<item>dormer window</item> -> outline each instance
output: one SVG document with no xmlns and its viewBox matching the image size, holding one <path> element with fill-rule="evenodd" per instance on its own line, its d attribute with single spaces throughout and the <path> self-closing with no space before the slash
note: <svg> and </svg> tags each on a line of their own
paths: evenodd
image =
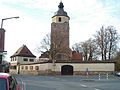
<svg viewBox="0 0 120 90">
<path fill-rule="evenodd" d="M 61 17 L 60 18 L 59 16 L 58 21 L 61 22 Z"/>
</svg>

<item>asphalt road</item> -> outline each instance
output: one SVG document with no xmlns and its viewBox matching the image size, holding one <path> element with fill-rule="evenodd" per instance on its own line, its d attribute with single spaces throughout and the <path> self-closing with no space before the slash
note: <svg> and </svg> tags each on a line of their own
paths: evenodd
<svg viewBox="0 0 120 90">
<path fill-rule="evenodd" d="M 19 84 L 20 84 L 21 90 L 120 90 L 120 77 L 116 77 L 111 75 L 109 76 L 105 75 L 87 76 L 35 76 L 21 75 L 17 75 L 15 76 Z"/>
</svg>

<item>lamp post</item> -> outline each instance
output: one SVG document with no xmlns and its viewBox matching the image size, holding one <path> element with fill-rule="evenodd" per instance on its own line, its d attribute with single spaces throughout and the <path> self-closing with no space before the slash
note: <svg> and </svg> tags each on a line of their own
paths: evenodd
<svg viewBox="0 0 120 90">
<path fill-rule="evenodd" d="M 3 21 L 6 20 L 16 18 L 16 19 L 20 17 L 18 16 L 16 17 L 11 17 L 2 19 L 1 24 L 1 30 L 3 27 Z"/>
<path fill-rule="evenodd" d="M 4 53 L 5 52 L 7 51 L 4 51 L 4 42 L 5 34 L 5 30 L 3 28 L 3 21 L 6 20 L 16 18 L 16 19 L 20 17 L 17 17 L 19 16 L 15 17 L 3 18 L 1 22 L 0 35 L 0 66 L 2 62 L 2 57 Z"/>
</svg>

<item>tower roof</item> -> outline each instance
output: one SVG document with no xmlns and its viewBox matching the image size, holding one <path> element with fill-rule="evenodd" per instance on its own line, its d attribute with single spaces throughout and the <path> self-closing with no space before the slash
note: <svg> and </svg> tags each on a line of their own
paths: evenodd
<svg viewBox="0 0 120 90">
<path fill-rule="evenodd" d="M 32 54 L 30 50 L 28 49 L 26 45 L 24 45 L 18 49 L 11 57 L 19 56 L 26 57 L 36 57 L 36 56 Z"/>
<path fill-rule="evenodd" d="M 64 11 L 64 6 L 62 2 L 60 2 L 58 6 L 58 8 L 59 8 L 57 12 L 54 13 L 56 14 L 52 17 L 59 16 L 65 16 L 69 18 L 70 17 L 66 14 L 68 13 Z"/>
</svg>

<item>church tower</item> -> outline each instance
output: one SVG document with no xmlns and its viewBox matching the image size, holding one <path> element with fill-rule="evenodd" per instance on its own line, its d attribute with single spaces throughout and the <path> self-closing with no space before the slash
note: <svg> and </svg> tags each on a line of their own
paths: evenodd
<svg viewBox="0 0 120 90">
<path fill-rule="evenodd" d="M 64 6 L 62 2 L 60 2 L 60 4 L 58 6 L 58 10 L 52 18 L 51 29 L 51 47 L 52 51 L 53 49 L 57 52 L 59 52 L 58 56 L 57 54 L 57 59 L 65 60 L 65 59 L 69 60 L 68 59 L 70 55 L 69 54 L 70 50 L 69 45 L 69 23 L 70 17 L 66 14 L 68 13 L 64 11 Z"/>
</svg>

